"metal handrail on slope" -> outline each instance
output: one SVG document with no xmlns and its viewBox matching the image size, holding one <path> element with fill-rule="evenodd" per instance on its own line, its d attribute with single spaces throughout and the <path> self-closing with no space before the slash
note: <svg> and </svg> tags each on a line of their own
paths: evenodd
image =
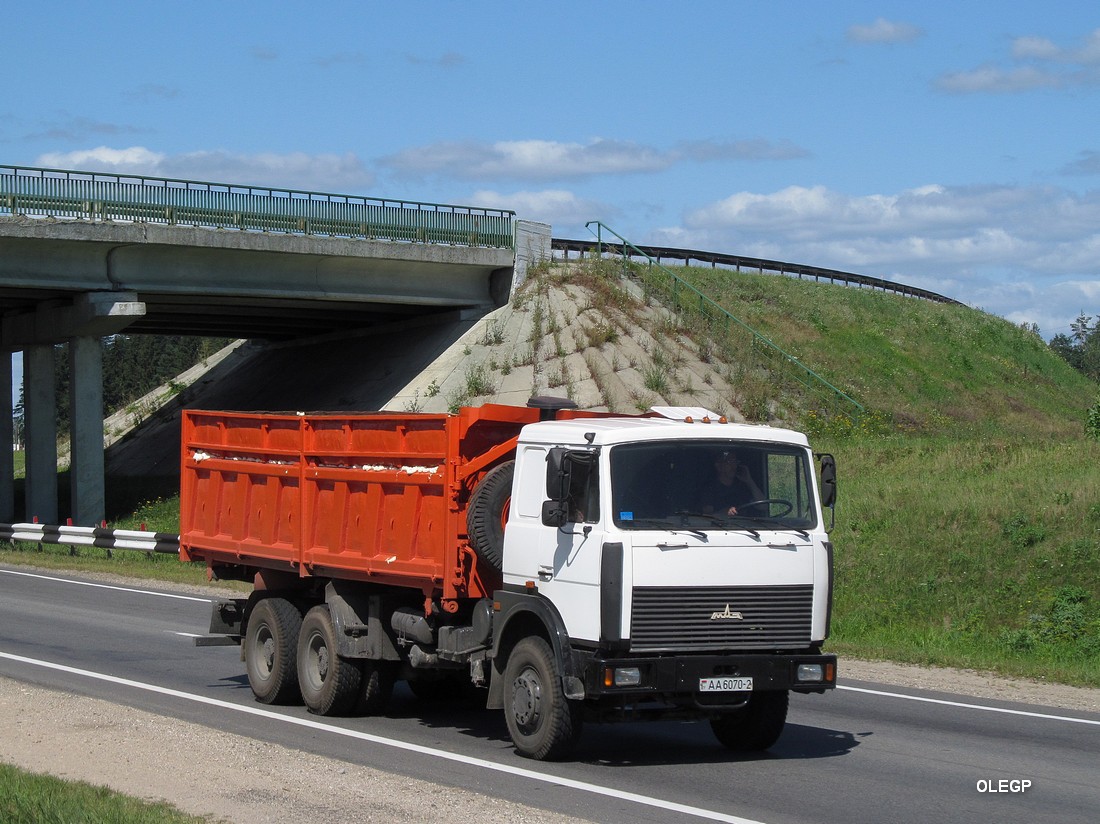
<svg viewBox="0 0 1100 824">
<path fill-rule="evenodd" d="M 0 214 L 44 216 L 91 221 L 118 220 L 147 223 L 436 244 L 512 248 L 514 211 L 239 185 L 68 170 L 0 165 Z"/>
<path fill-rule="evenodd" d="M 684 262 L 685 267 L 692 265 L 692 261 L 709 264 L 712 269 L 719 266 L 730 267 L 739 273 L 743 270 L 753 270 L 761 274 L 772 272 L 780 275 L 812 278 L 816 281 L 826 280 L 831 283 L 840 283 L 851 286 L 864 287 L 940 303 L 965 306 L 962 302 L 932 291 L 881 278 L 822 267 L 725 253 L 648 245 L 633 246 L 642 254 L 655 260 L 660 264 L 664 258 Z M 560 238 L 552 238 L 551 245 L 553 250 L 561 251 L 566 260 L 572 251 L 583 256 L 591 247 L 591 241 Z M 604 247 L 623 249 L 619 244 L 606 243 Z"/>
<path fill-rule="evenodd" d="M 797 357 L 788 353 L 769 339 L 742 321 L 716 302 L 691 285 L 600 221 L 589 221 L 585 226 L 592 232 L 592 226 L 596 226 L 595 234 L 597 239 L 596 251 L 599 256 L 603 256 L 603 231 L 607 231 L 620 241 L 624 264 L 626 259 L 625 249 L 630 248 L 636 255 L 646 258 L 651 269 L 655 267 L 666 275 L 672 286 L 669 295 L 677 307 L 681 306 L 680 289 L 684 290 L 698 299 L 701 314 L 705 314 L 710 310 L 736 324 L 751 335 L 754 345 L 758 344 L 776 353 L 785 361 L 802 373 L 801 382 L 806 383 L 806 378 L 829 390 L 837 397 L 851 404 L 860 413 L 865 411 L 864 406 L 801 362 Z"/>
</svg>

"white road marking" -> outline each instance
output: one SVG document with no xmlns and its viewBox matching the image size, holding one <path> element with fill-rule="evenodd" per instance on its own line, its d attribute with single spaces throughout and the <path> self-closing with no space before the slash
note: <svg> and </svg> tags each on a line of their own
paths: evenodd
<svg viewBox="0 0 1100 824">
<path fill-rule="evenodd" d="M 1100 726 L 1100 720 L 1094 720 L 1027 711 L 1011 709 L 918 696 L 909 695 L 879 690 L 838 685 L 836 689 L 935 704 L 991 712 L 1032 717 L 1051 720 L 1065 721 L 1083 724 Z"/>
<path fill-rule="evenodd" d="M 239 705 L 208 697 L 132 680 L 25 657 L 0 651 L 0 658 L 145 691 L 311 729 L 323 731 L 345 737 L 502 773 L 655 808 L 728 824 L 762 824 L 756 821 L 701 808 L 548 774 L 478 758 L 439 750 L 394 739 L 326 724 L 312 719 L 289 716 L 251 705 Z"/>
<path fill-rule="evenodd" d="M 211 598 L 182 595 L 153 590 L 147 590 L 76 580 L 41 574 L 32 573 L 6 569 L 0 569 L 0 573 L 18 576 L 34 578 L 82 586 L 112 590 L 139 594 L 143 594 L 175 599 L 211 603 Z"/>
</svg>

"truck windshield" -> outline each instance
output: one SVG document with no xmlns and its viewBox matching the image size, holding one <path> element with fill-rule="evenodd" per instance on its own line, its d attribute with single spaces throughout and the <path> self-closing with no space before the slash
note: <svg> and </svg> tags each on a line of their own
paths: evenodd
<svg viewBox="0 0 1100 824">
<path fill-rule="evenodd" d="M 783 529 L 807 530 L 817 525 L 817 514 L 812 491 L 811 471 L 808 452 L 795 446 L 751 441 L 678 441 L 626 444 L 613 447 L 610 452 L 612 511 L 615 525 L 626 530 L 659 529 L 726 530 Z"/>
</svg>

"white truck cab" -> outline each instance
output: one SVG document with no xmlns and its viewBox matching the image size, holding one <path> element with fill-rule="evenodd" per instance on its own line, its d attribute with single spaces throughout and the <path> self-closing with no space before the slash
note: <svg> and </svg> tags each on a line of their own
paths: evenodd
<svg viewBox="0 0 1100 824">
<path fill-rule="evenodd" d="M 821 654 L 828 634 L 832 592 L 832 546 L 827 537 L 825 508 L 833 503 L 836 470 L 831 456 L 823 456 L 821 485 L 814 472 L 814 456 L 805 435 L 787 429 L 728 423 L 708 410 L 665 408 L 660 416 L 541 421 L 524 427 L 518 441 L 511 502 L 504 536 L 502 597 L 512 606 L 537 597 L 560 624 L 553 645 L 562 662 L 563 692 L 600 714 L 709 717 L 720 740 L 735 749 L 761 749 L 772 745 L 784 727 L 788 690 L 818 692 L 835 685 L 835 656 Z M 520 683 L 520 703 L 533 700 Z"/>
</svg>

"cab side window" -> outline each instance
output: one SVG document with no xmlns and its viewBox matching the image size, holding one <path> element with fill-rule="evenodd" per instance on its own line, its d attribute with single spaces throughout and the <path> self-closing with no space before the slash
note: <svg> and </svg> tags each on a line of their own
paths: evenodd
<svg viewBox="0 0 1100 824">
<path fill-rule="evenodd" d="M 570 478 L 568 502 L 568 520 L 579 523 L 594 523 L 599 521 L 599 481 L 597 461 L 586 456 L 584 460 L 570 458 Z"/>
</svg>

